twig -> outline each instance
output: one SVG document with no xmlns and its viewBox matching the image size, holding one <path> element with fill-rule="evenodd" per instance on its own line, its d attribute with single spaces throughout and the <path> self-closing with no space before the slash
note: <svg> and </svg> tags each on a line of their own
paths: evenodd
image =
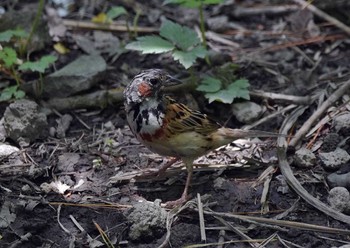
<svg viewBox="0 0 350 248">
<path fill-rule="evenodd" d="M 286 102 L 288 102 L 292 104 L 296 104 L 307 105 L 313 102 L 316 97 L 317 96 L 300 96 L 288 95 L 276 93 L 267 92 L 257 91 L 250 91 L 249 93 L 252 97 L 267 98 L 265 99 L 276 100 L 280 100 Z"/>
<path fill-rule="evenodd" d="M 60 216 L 61 206 L 63 205 L 59 204 L 57 210 L 57 221 L 59 225 L 63 231 L 70 235 L 72 233 L 67 229 L 66 229 L 60 221 Z"/>
<path fill-rule="evenodd" d="M 303 125 L 297 132 L 292 139 L 290 143 L 290 146 L 296 146 L 300 139 L 305 136 L 305 135 L 310 129 L 314 122 L 320 118 L 322 114 L 340 98 L 346 91 L 350 89 L 350 80 L 346 82 L 343 85 L 331 95 L 329 97 L 313 114 Z"/>
<path fill-rule="evenodd" d="M 175 208 L 168 212 L 167 220 L 166 224 L 167 232 L 165 239 L 159 247 L 159 248 L 163 248 L 167 247 L 170 240 L 171 232 L 171 227 L 174 221 L 176 216 L 185 209 L 187 208 L 195 202 L 191 201 L 187 201 L 186 204 L 180 207 Z"/>
<path fill-rule="evenodd" d="M 224 248 L 223 243 L 224 241 L 225 243 L 225 232 L 226 234 L 225 230 L 220 230 L 219 235 L 218 244 L 217 248 Z"/>
<path fill-rule="evenodd" d="M 97 240 L 94 240 L 84 229 L 76 219 L 71 215 L 69 215 L 70 218 L 75 225 L 81 232 L 86 234 L 87 238 L 88 243 L 89 241 L 90 247 L 99 247 L 103 245 L 103 243 Z M 92 245 L 93 244 L 95 245 Z"/>
<path fill-rule="evenodd" d="M 306 8 L 318 16 L 326 20 L 344 31 L 349 35 L 350 35 L 350 28 L 346 25 L 335 18 L 329 15 L 308 2 L 306 2 L 303 0 L 292 0 L 295 2 L 301 5 L 302 5 L 303 8 Z"/>
<path fill-rule="evenodd" d="M 261 124 L 266 122 L 274 118 L 280 114 L 284 113 L 297 107 L 297 105 L 292 104 L 279 110 L 269 115 L 264 117 L 253 123 L 245 126 L 241 128 L 247 130 L 248 130 L 260 125 Z"/>
<path fill-rule="evenodd" d="M 127 32 L 131 31 L 133 32 L 136 30 L 130 30 L 125 26 L 127 25 L 111 24 L 101 24 L 95 23 L 88 21 L 79 21 L 73 20 L 66 19 L 62 20 L 62 23 L 69 28 L 79 28 L 84 29 L 99 30 L 103 30 L 121 32 Z M 160 30 L 158 28 L 150 27 L 142 27 L 138 26 L 137 28 L 137 32 L 146 33 L 152 33 L 157 32 Z"/>
<path fill-rule="evenodd" d="M 217 216 L 214 217 L 220 222 L 227 227 L 229 227 L 231 231 L 232 231 L 241 237 L 246 240 L 252 241 L 253 242 L 249 242 L 249 246 L 250 245 L 253 247 L 259 247 L 259 244 L 254 242 L 250 237 L 241 231 L 236 227 L 226 221 L 222 218 Z"/>
<path fill-rule="evenodd" d="M 202 243 L 203 241 L 206 242 L 206 237 L 205 226 L 204 219 L 203 208 L 203 204 L 201 200 L 201 197 L 199 193 L 197 193 L 197 200 L 199 219 L 200 227 L 201 239 Z"/>
<path fill-rule="evenodd" d="M 236 17 L 241 17 L 248 16 L 265 14 L 272 15 L 272 14 L 277 15 L 283 14 L 299 10 L 299 6 L 295 5 L 278 5 L 274 6 L 270 5 L 269 5 L 264 6 L 252 7 L 247 8 L 243 7 L 238 7 L 233 11 L 233 15 Z"/>
<path fill-rule="evenodd" d="M 251 221 L 255 222 L 259 224 L 267 224 L 287 227 L 292 228 L 297 228 L 303 230 L 319 232 L 338 234 L 343 234 L 348 235 L 350 234 L 350 230 L 335 228 L 328 227 L 324 226 L 309 224 L 301 222 L 278 220 L 260 217 L 248 216 L 239 215 L 228 213 L 215 212 L 210 210 L 203 210 L 204 214 L 205 214 L 222 217 L 238 219 L 244 221 Z"/>
</svg>

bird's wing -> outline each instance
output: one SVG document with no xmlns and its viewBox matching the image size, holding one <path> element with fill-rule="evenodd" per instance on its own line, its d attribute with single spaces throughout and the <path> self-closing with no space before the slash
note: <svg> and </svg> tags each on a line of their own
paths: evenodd
<svg viewBox="0 0 350 248">
<path fill-rule="evenodd" d="M 166 107 L 166 111 L 165 120 L 167 124 L 168 131 L 172 133 L 181 133 L 186 132 L 195 131 L 202 134 L 207 135 L 221 127 L 221 125 L 211 119 L 206 115 L 198 111 L 192 110 L 183 104 L 177 102 L 169 97 L 166 97 L 165 101 L 167 102 Z"/>
</svg>

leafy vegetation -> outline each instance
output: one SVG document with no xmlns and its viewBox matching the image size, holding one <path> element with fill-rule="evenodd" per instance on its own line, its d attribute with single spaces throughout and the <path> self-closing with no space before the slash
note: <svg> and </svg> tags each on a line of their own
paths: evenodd
<svg viewBox="0 0 350 248">
<path fill-rule="evenodd" d="M 158 54 L 160 53 L 171 52 L 172 57 L 176 60 L 187 69 L 191 67 L 195 62 L 197 58 L 203 58 L 207 55 L 207 51 L 201 44 L 201 42 L 196 32 L 188 27 L 182 26 L 171 21 L 167 20 L 162 23 L 160 30 L 159 36 L 146 36 L 138 37 L 136 41 L 129 43 L 126 47 L 127 49 L 132 50 L 140 51 L 144 54 L 149 54 L 153 53 Z"/>
<path fill-rule="evenodd" d="M 24 62 L 20 59 L 16 48 L 19 50 L 23 47 L 21 46 L 26 43 L 25 39 L 30 35 L 23 30 L 8 30 L 0 33 L 0 41 L 5 42 L 7 46 L 1 47 L 0 45 L 0 71 L 7 75 L 11 78 L 16 81 L 16 85 L 4 88 L 0 94 L 0 101 L 7 101 L 13 98 L 18 99 L 23 98 L 26 94 L 20 89 L 21 79 L 21 75 L 20 70 L 25 71 L 29 70 L 35 72 L 39 72 L 40 79 L 42 79 L 42 74 L 51 64 L 55 62 L 57 58 L 55 56 L 47 55 L 49 56 L 44 56 L 37 61 L 28 61 Z"/>
<path fill-rule="evenodd" d="M 193 66 L 198 58 L 206 58 L 209 65 L 210 63 L 207 54 L 203 10 L 204 5 L 221 3 L 224 0 L 165 0 L 163 4 L 179 4 L 184 7 L 199 8 L 201 33 L 202 37 L 202 42 L 195 31 L 187 27 L 180 25 L 168 20 L 163 22 L 160 29 L 159 36 L 146 36 L 138 37 L 136 41 L 129 43 L 126 47 L 127 49 L 140 51 L 144 54 L 156 54 L 170 52 L 173 58 L 187 69 Z M 247 79 L 237 79 L 234 75 L 235 66 L 228 66 L 215 71 L 212 76 L 205 76 L 196 90 L 203 92 L 209 102 L 218 101 L 225 103 L 232 103 L 237 98 L 249 99 L 249 94 L 248 90 L 249 84 Z"/>
<path fill-rule="evenodd" d="M 249 100 L 250 98 L 248 89 L 249 83 L 247 79 L 237 79 L 234 73 L 237 69 L 237 65 L 229 64 L 221 68 L 217 68 L 215 72 L 216 77 L 205 76 L 197 88 L 198 91 L 204 92 L 206 97 L 210 103 L 214 101 L 218 101 L 229 104 L 233 102 L 237 98 L 243 98 Z"/>
<path fill-rule="evenodd" d="M 197 8 L 199 12 L 200 21 L 199 19 L 202 42 L 202 43 L 205 48 L 207 48 L 207 43 L 205 33 L 205 28 L 204 15 L 203 6 L 206 5 L 214 4 L 218 4 L 224 1 L 225 0 L 164 0 L 164 5 L 167 4 L 179 4 L 184 7 L 191 8 Z M 210 64 L 209 60 L 210 59 L 206 58 L 207 63 Z"/>
</svg>

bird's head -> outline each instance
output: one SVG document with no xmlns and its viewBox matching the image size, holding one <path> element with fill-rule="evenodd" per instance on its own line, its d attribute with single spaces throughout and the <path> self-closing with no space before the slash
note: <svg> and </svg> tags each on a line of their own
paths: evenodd
<svg viewBox="0 0 350 248">
<path fill-rule="evenodd" d="M 139 103 L 147 99 L 153 98 L 158 96 L 163 87 L 174 85 L 181 83 L 181 81 L 170 76 L 166 71 L 159 69 L 151 69 L 140 72 L 142 73 L 136 75 L 124 91 L 124 97 L 127 104 L 135 103 Z"/>
</svg>

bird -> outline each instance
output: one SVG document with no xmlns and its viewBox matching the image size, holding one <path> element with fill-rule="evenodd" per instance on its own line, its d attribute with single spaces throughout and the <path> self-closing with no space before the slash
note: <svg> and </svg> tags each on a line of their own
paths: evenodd
<svg viewBox="0 0 350 248">
<path fill-rule="evenodd" d="M 189 197 L 188 193 L 191 182 L 193 171 L 193 164 L 194 160 L 210 151 L 233 142 L 237 139 L 253 137 L 275 137 L 280 135 L 277 133 L 254 130 L 233 129 L 224 127 L 205 114 L 199 111 L 191 109 L 185 105 L 176 101 L 164 93 L 164 88 L 182 83 L 182 81 L 172 76 L 162 69 L 149 69 L 143 71 L 135 76 L 125 88 L 123 92 L 127 123 L 132 132 L 137 139 L 152 152 L 165 156 L 173 157 L 177 160 L 182 160 L 186 167 L 187 171 L 187 177 L 184 190 L 181 197 L 174 201 L 169 201 L 165 205 L 170 208 L 181 205 L 187 201 Z M 163 171 L 173 163 L 170 163 L 162 168 Z"/>
</svg>

